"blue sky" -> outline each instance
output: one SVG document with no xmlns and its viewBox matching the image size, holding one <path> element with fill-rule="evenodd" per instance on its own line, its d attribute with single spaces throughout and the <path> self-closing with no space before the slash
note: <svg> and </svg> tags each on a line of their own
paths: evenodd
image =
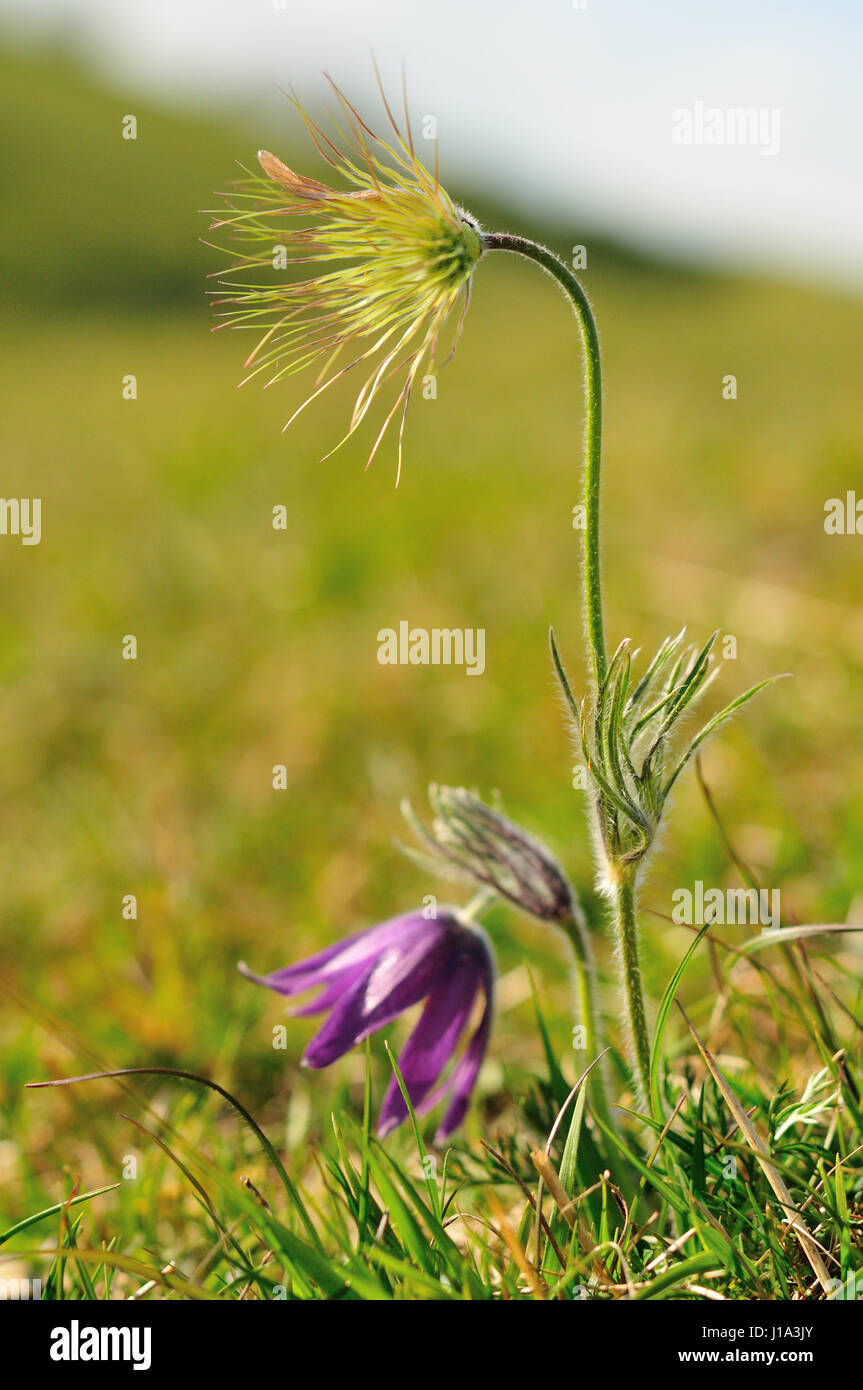
<svg viewBox="0 0 863 1390">
<path fill-rule="evenodd" d="M 585 0 L 448 0 L 94 0 L 0 0 L 5 27 L 49 34 L 59 26 L 72 34 L 115 87 L 196 101 L 281 102 L 272 84 L 296 85 L 313 105 L 325 92 L 318 74 L 325 68 L 378 117 L 369 53 L 377 57 L 388 86 L 399 91 L 401 63 L 406 64 L 412 115 L 434 114 L 439 124 L 442 175 L 456 169 L 461 189 L 478 176 L 524 207 L 535 199 L 554 206 L 579 242 L 585 229 L 603 228 L 632 243 L 691 258 L 799 272 L 812 279 L 838 279 L 863 287 L 863 181 L 859 138 L 863 127 L 863 4 L 833 0 L 816 4 L 730 1 L 716 5 L 680 0 Z M 773 141 L 731 143 L 725 113 L 737 109 L 757 110 Z M 675 111 L 713 115 L 714 144 L 674 142 Z"/>
</svg>

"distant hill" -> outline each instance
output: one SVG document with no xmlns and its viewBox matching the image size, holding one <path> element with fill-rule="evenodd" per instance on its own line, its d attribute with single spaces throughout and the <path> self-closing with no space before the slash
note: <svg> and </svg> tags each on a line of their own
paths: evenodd
<svg viewBox="0 0 863 1390">
<path fill-rule="evenodd" d="M 67 55 L 0 49 L 0 300 L 30 308 L 50 305 L 63 312 L 87 306 L 160 307 L 201 298 L 203 276 L 213 267 L 213 256 L 198 240 L 207 227 L 199 209 L 215 206 L 214 192 L 232 178 L 237 158 L 252 159 L 257 141 L 248 121 L 228 114 L 220 121 L 163 109 L 137 98 L 124 98 L 100 85 Z M 533 233 L 566 248 L 572 233 L 552 225 L 524 227 L 523 220 L 472 191 L 469 204 L 485 224 Z M 591 236 L 590 269 L 619 267 L 638 272 L 681 274 Z M 122 121 L 130 113 L 137 118 L 137 140 L 122 139 Z M 296 139 L 292 151 L 309 169 L 311 152 L 305 140 Z M 289 142 L 282 139 L 278 151 L 289 163 L 293 155 Z"/>
<path fill-rule="evenodd" d="M 156 109 L 136 99 L 129 106 L 61 59 L 0 52 L 0 292 L 5 300 L 32 305 L 49 303 L 59 308 L 90 303 L 168 303 L 200 294 L 201 276 L 212 256 L 196 242 L 206 223 L 197 210 L 213 205 L 212 190 L 223 185 L 242 142 L 218 125 Z M 122 139 L 122 118 L 129 113 L 137 115 L 138 139 Z"/>
</svg>

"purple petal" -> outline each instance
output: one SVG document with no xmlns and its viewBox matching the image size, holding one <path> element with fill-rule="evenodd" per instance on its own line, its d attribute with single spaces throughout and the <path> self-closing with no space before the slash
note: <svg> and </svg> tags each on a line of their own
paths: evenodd
<svg viewBox="0 0 863 1390">
<path fill-rule="evenodd" d="M 442 983 L 429 997 L 418 1022 L 402 1050 L 399 1059 L 399 1068 L 414 1109 L 420 1105 L 440 1075 L 453 1053 L 468 1022 L 482 977 L 474 962 L 464 960 L 455 966 L 455 977 Z M 378 1123 L 378 1134 L 382 1138 L 407 1117 L 408 1111 L 395 1075 L 393 1074 L 384 1099 Z"/>
<path fill-rule="evenodd" d="M 451 911 L 445 910 L 428 920 L 419 912 L 402 915 L 338 942 L 307 959 L 266 976 L 255 975 L 243 963 L 238 968 L 249 978 L 289 997 L 316 988 L 319 994 L 296 1012 L 303 1015 L 331 1010 L 328 1018 L 307 1047 L 302 1063 L 313 1068 L 325 1067 L 371 1033 L 391 1022 L 399 1013 L 426 998 L 427 1004 L 401 1055 L 401 1072 L 413 1104 L 420 1113 L 430 1109 L 447 1092 L 452 1097 L 436 1138 L 441 1141 L 461 1123 L 486 1050 L 491 1025 L 493 982 L 493 958 L 485 933 L 468 926 Z M 486 1004 L 479 1024 L 450 1076 L 429 1094 L 458 1045 L 481 987 Z M 378 1129 L 383 1135 L 405 1118 L 407 1110 L 394 1077 L 386 1093 Z"/>
<path fill-rule="evenodd" d="M 432 1108 L 445 1093 L 450 1093 L 451 1100 L 435 1136 L 435 1143 L 442 1143 L 462 1123 L 486 1050 L 491 1028 L 494 999 L 494 960 L 486 934 L 477 931 L 475 935 L 482 989 L 485 996 L 485 1008 L 476 1029 L 459 1061 L 451 1074 L 419 1107 L 423 1113 Z"/>
<path fill-rule="evenodd" d="M 303 1058 L 304 1064 L 317 1069 L 328 1065 L 360 1041 L 430 994 L 449 973 L 454 950 L 458 948 L 459 941 L 451 923 L 445 920 L 427 921 L 420 918 L 421 929 L 415 923 L 404 932 L 402 940 L 389 946 L 362 976 L 349 987 L 333 1008 L 330 1016 L 308 1046 Z"/>
<path fill-rule="evenodd" d="M 435 1135 L 435 1142 L 441 1144 L 462 1123 L 485 1053 L 490 1032 L 492 1012 L 492 999 L 490 991 L 486 996 L 486 1006 L 478 1026 L 450 1079 L 449 1086 L 453 1097 Z M 430 1098 L 425 1108 L 431 1108 L 435 1098 Z"/>
<path fill-rule="evenodd" d="M 393 942 L 410 939 L 412 933 L 425 934 L 435 923 L 425 920 L 419 912 L 400 916 L 341 940 L 313 956 L 268 975 L 259 975 L 253 972 L 241 961 L 237 968 L 247 978 L 289 997 L 320 986 L 330 986 L 340 979 L 346 977 L 346 984 L 354 981 L 362 970 Z M 315 1006 L 308 1006 L 304 1011 L 311 1012 Z"/>
<path fill-rule="evenodd" d="M 324 1012 L 335 1006 L 349 990 L 369 972 L 369 963 L 365 961 L 338 973 L 331 984 L 308 1003 L 290 1011 L 292 1017 L 305 1017 Z"/>
</svg>

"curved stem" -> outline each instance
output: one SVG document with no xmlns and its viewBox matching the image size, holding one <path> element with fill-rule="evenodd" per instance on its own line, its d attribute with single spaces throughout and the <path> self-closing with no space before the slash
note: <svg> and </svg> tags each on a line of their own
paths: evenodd
<svg viewBox="0 0 863 1390">
<path fill-rule="evenodd" d="M 573 273 L 552 251 L 526 238 L 504 233 L 486 233 L 481 236 L 483 250 L 505 249 L 536 263 L 556 280 L 571 302 L 583 339 L 586 378 L 585 445 L 583 492 L 585 514 L 583 580 L 584 614 L 591 654 L 595 709 L 599 709 L 607 669 L 602 604 L 600 561 L 600 498 L 602 399 L 601 360 L 597 328 L 586 293 Z M 636 908 L 636 865 L 620 863 L 608 865 L 615 879 L 614 896 L 615 922 L 632 1067 L 639 1103 L 646 1106 L 649 1096 L 650 1049 L 639 957 Z M 590 1011 L 592 1028 L 596 1021 L 590 985 L 589 956 L 582 952 L 583 940 L 575 922 L 569 934 L 576 956 L 576 973 L 584 1022 Z"/>
<path fill-rule="evenodd" d="M 636 870 L 632 865 L 621 870 L 619 879 L 615 887 L 615 914 L 624 1000 L 626 1005 L 627 1022 L 631 1051 L 631 1062 L 640 1104 L 646 1108 L 650 1094 L 650 1047 L 639 957 L 636 898 Z"/>
<path fill-rule="evenodd" d="M 597 695 L 605 676 L 606 664 L 600 574 L 600 543 L 599 539 L 602 403 L 601 365 L 598 332 L 589 302 L 582 286 L 565 264 L 550 250 L 526 238 L 504 233 L 484 233 L 481 238 L 484 251 L 498 249 L 511 251 L 537 263 L 556 280 L 570 300 L 580 327 L 584 347 L 586 376 L 585 453 L 583 493 L 585 512 L 584 548 L 584 599 L 585 617 L 592 658 L 592 675 Z"/>
<path fill-rule="evenodd" d="M 490 888 L 482 887 L 467 903 L 459 909 L 461 916 L 471 923 L 479 924 L 483 913 L 496 901 L 496 895 Z"/>
</svg>

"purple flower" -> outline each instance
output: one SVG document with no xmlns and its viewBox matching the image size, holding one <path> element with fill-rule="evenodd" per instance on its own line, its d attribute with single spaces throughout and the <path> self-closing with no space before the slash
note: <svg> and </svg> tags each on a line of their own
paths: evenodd
<svg viewBox="0 0 863 1390">
<path fill-rule="evenodd" d="M 265 976 L 256 975 L 241 962 L 237 968 L 248 978 L 290 997 L 315 988 L 321 992 L 295 1014 L 330 1013 L 303 1053 L 303 1066 L 324 1068 L 407 1009 L 425 999 L 421 1016 L 400 1054 L 399 1067 L 413 1105 L 419 1114 L 429 1110 L 447 1093 L 451 1099 L 435 1138 L 440 1143 L 461 1124 L 485 1053 L 490 1030 L 493 994 L 493 959 L 485 933 L 460 919 L 453 910 L 442 908 L 435 919 L 427 919 L 418 911 L 400 916 L 345 939 L 306 960 Z M 407 1117 L 407 1109 L 394 1075 L 385 1094 L 378 1125 L 379 1136 L 387 1134 Z M 469 1024 L 479 992 L 485 997 L 482 1016 L 450 1074 L 442 1083 L 439 1079 Z"/>
</svg>

